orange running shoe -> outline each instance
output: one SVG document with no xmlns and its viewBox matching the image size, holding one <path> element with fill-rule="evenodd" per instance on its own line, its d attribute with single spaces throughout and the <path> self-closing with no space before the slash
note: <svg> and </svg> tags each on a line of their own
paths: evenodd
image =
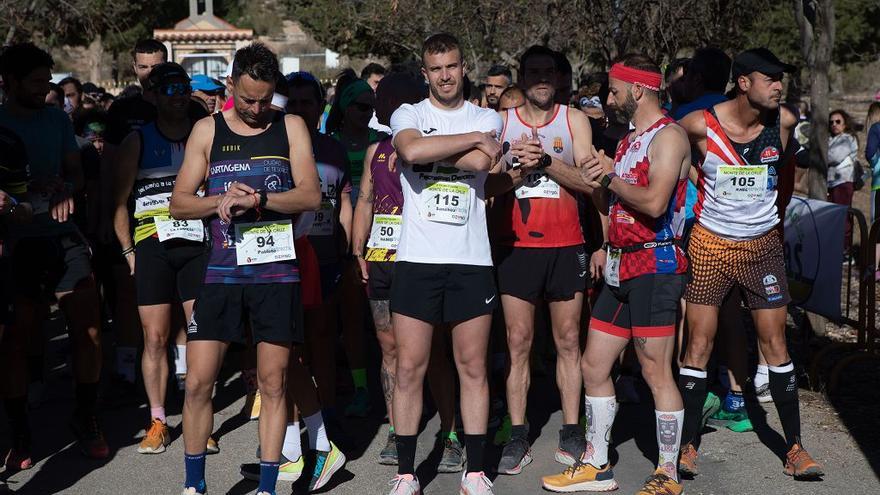
<svg viewBox="0 0 880 495">
<path fill-rule="evenodd" d="M 136 452 L 144 454 L 156 454 L 164 452 L 167 446 L 170 442 L 170 432 L 168 426 L 159 419 L 153 418 L 150 425 Z"/>
<path fill-rule="evenodd" d="M 821 467 L 807 452 L 800 444 L 794 444 L 786 455 L 786 461 L 784 471 L 785 474 L 800 479 L 815 479 L 824 475 Z"/>
<path fill-rule="evenodd" d="M 698 455 L 696 448 L 692 444 L 688 443 L 681 447 L 678 467 L 679 473 L 692 477 L 699 474 L 696 462 Z"/>
<path fill-rule="evenodd" d="M 681 483 L 671 478 L 659 467 L 652 476 L 646 479 L 644 486 L 635 495 L 681 495 L 683 491 L 683 487 Z"/>
</svg>

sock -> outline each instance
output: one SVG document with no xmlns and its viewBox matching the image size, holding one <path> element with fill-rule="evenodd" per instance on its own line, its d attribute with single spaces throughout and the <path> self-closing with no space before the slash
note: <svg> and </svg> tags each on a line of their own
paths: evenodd
<svg viewBox="0 0 880 495">
<path fill-rule="evenodd" d="M 198 493 L 205 493 L 206 484 L 205 481 L 205 468 L 206 452 L 198 454 L 185 454 L 185 477 L 184 489 L 191 487 L 195 487 Z"/>
<path fill-rule="evenodd" d="M 395 430 L 392 424 L 391 426 L 390 424 L 389 428 L 389 432 L 390 434 L 394 434 L 395 432 Z"/>
<path fill-rule="evenodd" d="M 151 418 L 159 419 L 162 423 L 166 423 L 165 409 L 162 405 L 158 407 L 151 407 L 150 410 Z"/>
<path fill-rule="evenodd" d="M 655 410 L 655 414 L 657 425 L 657 438 L 659 454 L 658 467 L 663 469 L 666 474 L 671 478 L 678 481 L 678 458 L 681 441 L 682 426 L 684 417 L 684 410 L 668 412 L 663 412 Z"/>
<path fill-rule="evenodd" d="M 9 423 L 13 441 L 13 446 L 19 446 L 18 443 L 30 444 L 30 431 L 28 422 L 27 407 L 27 396 L 20 397 L 10 398 L 4 399 L 4 406 Z"/>
<path fill-rule="evenodd" d="M 320 410 L 312 415 L 303 418 L 308 432 L 310 448 L 315 450 L 327 452 L 331 450 L 331 446 L 327 436 L 323 419 Z"/>
<path fill-rule="evenodd" d="M 256 493 L 266 492 L 272 495 L 275 495 L 275 491 L 278 475 L 280 462 L 264 461 L 261 460 L 260 465 L 260 477 L 259 486 Z"/>
<path fill-rule="evenodd" d="M 447 438 L 457 443 L 460 443 L 456 432 L 451 430 L 445 438 Z"/>
<path fill-rule="evenodd" d="M 242 379 L 245 389 L 246 394 L 252 394 L 256 392 L 258 388 L 257 375 L 257 370 L 254 368 L 247 369 L 243 369 L 241 372 Z"/>
<path fill-rule="evenodd" d="M 87 417 L 95 414 L 96 408 L 98 384 L 96 383 L 76 383 L 76 412 L 81 416 Z"/>
<path fill-rule="evenodd" d="M 129 383 L 135 383 L 135 366 L 137 353 L 137 349 L 133 347 L 116 347 L 116 373 Z"/>
<path fill-rule="evenodd" d="M 302 456 L 300 425 L 298 421 L 294 422 L 288 423 L 285 432 L 282 448 L 282 453 L 284 457 L 291 461 L 295 461 Z"/>
<path fill-rule="evenodd" d="M 473 435 L 469 434 L 464 434 L 464 439 L 467 457 L 467 464 L 466 473 L 480 472 L 483 471 L 483 460 L 485 448 L 486 434 L 477 434 Z"/>
<path fill-rule="evenodd" d="M 360 388 L 367 389 L 367 382 L 366 369 L 362 368 L 357 369 L 352 369 L 351 372 L 355 388 Z"/>
<path fill-rule="evenodd" d="M 529 431 L 529 427 L 528 423 L 523 425 L 511 425 L 511 438 L 516 438 L 527 439 Z"/>
<path fill-rule="evenodd" d="M 417 435 L 398 435 L 396 437 L 397 448 L 398 452 L 398 475 L 415 475 L 414 462 L 417 440 Z"/>
<path fill-rule="evenodd" d="M 684 405 L 685 414 L 681 438 L 681 442 L 686 444 L 694 441 L 699 432 L 702 415 L 702 408 L 707 396 L 707 371 L 689 367 L 680 368 L 679 385 L 680 391 Z"/>
<path fill-rule="evenodd" d="M 756 389 L 764 385 L 769 383 L 769 369 L 768 365 L 763 365 L 759 364 L 757 367 L 757 371 L 753 382 Z"/>
<path fill-rule="evenodd" d="M 587 462 L 595 467 L 600 468 L 608 463 L 608 448 L 610 440 L 610 433 L 617 410 L 616 396 L 602 397 L 585 396 L 585 409 L 587 425 L 587 445 L 585 455 Z"/>
<path fill-rule="evenodd" d="M 781 421 L 786 441 L 789 448 L 800 443 L 800 423 L 798 390 L 797 379 L 792 361 L 778 366 L 769 366 L 769 386 L 772 397 Z"/>
<path fill-rule="evenodd" d="M 184 375 L 187 373 L 186 354 L 186 345 L 176 345 L 175 348 L 176 351 L 174 360 L 175 372 L 176 375 Z"/>
<path fill-rule="evenodd" d="M 743 410 L 745 406 L 743 395 L 742 391 L 736 392 L 738 391 L 729 390 L 726 396 L 722 407 L 724 411 L 731 412 L 737 412 Z"/>
</svg>

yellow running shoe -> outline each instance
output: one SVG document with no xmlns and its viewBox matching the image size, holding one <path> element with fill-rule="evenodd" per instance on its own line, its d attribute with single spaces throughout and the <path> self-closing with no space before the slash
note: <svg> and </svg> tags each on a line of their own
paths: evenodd
<svg viewBox="0 0 880 495">
<path fill-rule="evenodd" d="M 618 484 L 614 478 L 610 463 L 604 468 L 600 469 L 588 464 L 577 462 L 560 474 L 542 477 L 542 484 L 545 489 L 555 492 L 600 491 L 611 491 L 618 489 Z"/>
<path fill-rule="evenodd" d="M 645 482 L 643 488 L 635 495 L 681 495 L 683 491 L 683 486 L 678 482 L 669 477 L 662 469 L 658 468 Z"/>
<path fill-rule="evenodd" d="M 242 414 L 248 415 L 250 420 L 258 420 L 260 416 L 261 404 L 261 396 L 259 390 L 258 390 L 251 394 L 247 394 L 245 404 L 242 411 Z"/>
<path fill-rule="evenodd" d="M 158 419 L 153 418 L 150 425 L 147 429 L 144 437 L 138 447 L 137 452 L 143 454 L 157 454 L 165 451 L 170 442 L 170 431 L 167 425 Z"/>
</svg>

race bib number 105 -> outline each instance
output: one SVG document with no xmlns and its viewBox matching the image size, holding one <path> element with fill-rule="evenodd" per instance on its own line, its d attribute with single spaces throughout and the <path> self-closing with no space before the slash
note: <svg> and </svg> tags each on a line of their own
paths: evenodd
<svg viewBox="0 0 880 495">
<path fill-rule="evenodd" d="M 766 165 L 755 165 L 739 166 L 723 165 L 718 167 L 715 185 L 715 190 L 717 198 L 729 199 L 735 201 L 759 201 L 764 199 L 767 190 L 768 170 Z"/>
<path fill-rule="evenodd" d="M 294 244 L 293 226 L 290 220 L 273 222 L 264 222 L 236 224 L 236 256 L 238 265 L 250 265 L 292 260 L 296 259 Z"/>
</svg>

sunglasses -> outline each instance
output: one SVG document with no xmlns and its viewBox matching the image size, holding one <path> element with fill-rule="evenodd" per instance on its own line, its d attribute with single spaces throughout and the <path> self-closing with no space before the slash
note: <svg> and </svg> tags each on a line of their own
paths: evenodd
<svg viewBox="0 0 880 495">
<path fill-rule="evenodd" d="M 369 104 L 360 102 L 356 102 L 351 104 L 351 106 L 357 109 L 362 112 L 372 111 L 373 110 L 373 106 Z"/>
<path fill-rule="evenodd" d="M 832 124 L 843 124 L 843 122 L 842 120 L 832 119 L 834 120 L 829 120 L 829 123 Z"/>
<path fill-rule="evenodd" d="M 159 94 L 169 97 L 176 96 L 181 96 L 190 95 L 192 91 L 191 85 L 188 83 L 172 83 L 159 86 L 158 90 Z"/>
</svg>

